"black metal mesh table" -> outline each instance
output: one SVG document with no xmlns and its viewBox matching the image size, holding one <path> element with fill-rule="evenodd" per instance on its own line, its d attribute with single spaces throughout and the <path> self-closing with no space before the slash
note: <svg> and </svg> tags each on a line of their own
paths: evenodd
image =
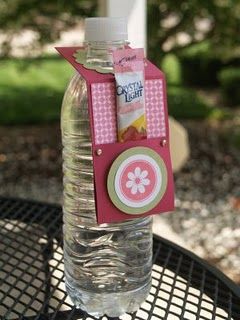
<svg viewBox="0 0 240 320">
<path fill-rule="evenodd" d="M 0 319 L 16 319 L 37 320 L 54 319 L 58 320 L 65 319 L 94 319 L 80 310 L 76 310 L 65 293 L 64 282 L 62 248 L 62 215 L 60 207 L 36 202 L 13 199 L 0 198 L 0 224 L 1 228 L 0 241 Z M 219 271 L 188 251 L 162 238 L 154 237 L 153 257 L 152 288 L 147 300 L 142 306 L 139 311 L 131 315 L 127 314 L 120 319 L 150 319 L 155 320 L 162 319 L 171 320 L 180 319 L 189 320 L 196 319 L 207 320 L 240 319 L 240 288 L 227 278 Z"/>
</svg>

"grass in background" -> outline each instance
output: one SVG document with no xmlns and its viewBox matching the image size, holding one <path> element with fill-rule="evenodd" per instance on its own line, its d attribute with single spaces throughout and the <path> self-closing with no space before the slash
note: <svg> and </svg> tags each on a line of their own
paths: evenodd
<svg viewBox="0 0 240 320">
<path fill-rule="evenodd" d="M 70 77 L 73 73 L 73 68 L 65 61 L 58 58 L 47 57 L 38 59 L 6 59 L 0 60 L 0 124 L 17 124 L 40 123 L 53 121 L 59 119 L 62 98 L 67 83 Z"/>
<path fill-rule="evenodd" d="M 178 119 L 205 119 L 211 117 L 212 113 L 215 109 L 208 105 L 209 104 L 192 89 L 180 87 L 168 86 L 168 104 L 169 114 Z"/>
<path fill-rule="evenodd" d="M 230 119 L 232 116 L 229 110 L 213 106 L 208 103 L 205 98 L 200 95 L 194 89 L 178 86 L 168 86 L 168 110 L 170 115 L 177 119 L 193 119 L 198 120 L 202 119 L 217 120 L 221 120 Z"/>
<path fill-rule="evenodd" d="M 4 125 L 13 124 L 24 124 L 45 123 L 55 121 L 59 121 L 61 105 L 64 92 L 67 84 L 74 70 L 66 61 L 60 58 L 51 56 L 37 59 L 10 59 L 0 60 L 0 124 Z M 181 70 L 179 62 L 175 56 L 170 54 L 163 59 L 163 69 L 166 74 L 168 85 L 168 94 L 169 114 L 178 119 L 203 119 L 211 117 L 221 119 L 223 115 L 222 111 L 216 108 L 210 107 L 204 99 L 198 95 L 196 91 L 190 88 L 185 88 L 181 86 Z"/>
</svg>

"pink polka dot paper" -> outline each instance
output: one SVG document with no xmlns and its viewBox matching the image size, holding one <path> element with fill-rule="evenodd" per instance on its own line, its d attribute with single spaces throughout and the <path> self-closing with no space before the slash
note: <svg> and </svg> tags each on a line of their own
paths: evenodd
<svg viewBox="0 0 240 320">
<path fill-rule="evenodd" d="M 99 144 L 112 143 L 117 141 L 116 113 L 115 106 L 115 87 L 114 83 L 96 83 L 91 85 L 92 95 L 92 100 L 93 116 L 94 126 L 95 144 Z"/>
<path fill-rule="evenodd" d="M 115 83 L 94 83 L 91 85 L 92 95 L 93 118 L 94 126 L 95 144 L 113 143 L 117 141 L 117 124 L 115 104 L 116 103 L 115 92 Z M 146 105 L 147 127 L 147 134 L 149 138 L 166 137 L 166 130 L 164 108 L 163 87 L 163 83 L 161 79 L 154 79 L 152 80 L 146 80 Z"/>
<path fill-rule="evenodd" d="M 166 137 L 166 133 L 165 116 L 164 109 L 163 86 L 163 82 L 159 79 L 154 80 L 146 80 L 146 104 L 147 126 L 147 134 L 148 138 Z"/>
</svg>

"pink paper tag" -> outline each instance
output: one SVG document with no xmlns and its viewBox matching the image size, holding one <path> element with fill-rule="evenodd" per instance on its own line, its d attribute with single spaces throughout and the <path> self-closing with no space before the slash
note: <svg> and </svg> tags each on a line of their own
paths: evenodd
<svg viewBox="0 0 240 320">
<path fill-rule="evenodd" d="M 113 223 L 174 210 L 174 188 L 169 146 L 169 134 L 165 79 L 163 73 L 149 61 L 145 60 L 145 105 L 147 129 L 147 139 L 117 142 L 116 93 L 115 79 L 113 74 L 103 74 L 96 71 L 87 69 L 84 65 L 77 62 L 74 56 L 78 48 L 58 48 L 59 52 L 67 59 L 86 80 L 87 85 L 93 160 L 95 203 L 98 223 Z M 115 52 L 117 58 L 122 59 L 122 52 Z M 136 57 L 141 57 L 141 50 L 136 52 Z"/>
</svg>

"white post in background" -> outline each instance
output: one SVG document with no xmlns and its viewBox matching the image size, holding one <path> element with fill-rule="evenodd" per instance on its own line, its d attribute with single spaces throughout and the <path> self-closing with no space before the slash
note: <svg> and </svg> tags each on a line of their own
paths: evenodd
<svg viewBox="0 0 240 320">
<path fill-rule="evenodd" d="M 147 46 L 147 35 L 146 33 L 147 29 L 146 25 L 147 17 L 147 0 L 99 0 L 99 16 L 114 17 L 128 17 L 128 39 L 131 44 L 133 48 L 145 48 L 145 55 L 148 53 L 146 52 Z M 169 117 L 170 133 L 170 145 L 172 162 L 174 171 L 179 171 L 183 167 L 186 162 L 188 158 L 190 153 L 188 139 L 188 135 L 186 129 L 179 123 L 175 120 Z M 159 50 L 159 56 L 161 53 Z"/>
<path fill-rule="evenodd" d="M 146 15 L 147 13 L 146 0 L 99 0 L 99 16 L 120 17 L 128 17 L 128 39 L 131 44 L 132 48 L 144 48 L 146 53 Z"/>
</svg>

